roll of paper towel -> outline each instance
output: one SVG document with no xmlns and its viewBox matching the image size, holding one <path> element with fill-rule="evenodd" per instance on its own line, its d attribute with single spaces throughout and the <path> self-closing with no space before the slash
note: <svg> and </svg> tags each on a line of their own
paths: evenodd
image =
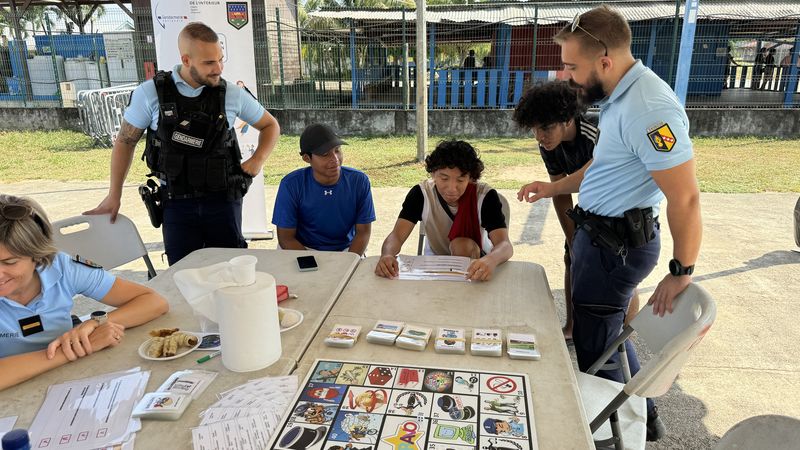
<svg viewBox="0 0 800 450">
<path fill-rule="evenodd" d="M 222 288 L 214 292 L 217 317 L 221 338 L 221 356 L 223 365 L 231 371 L 244 372 L 262 369 L 276 362 L 281 356 L 281 346 L 280 329 L 276 296 L 276 280 L 268 273 L 256 272 L 255 283 L 245 286 L 234 286 Z"/>
</svg>

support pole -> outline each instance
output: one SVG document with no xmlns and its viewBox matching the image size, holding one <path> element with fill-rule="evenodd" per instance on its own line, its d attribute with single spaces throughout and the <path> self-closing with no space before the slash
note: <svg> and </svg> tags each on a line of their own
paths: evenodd
<svg viewBox="0 0 800 450">
<path fill-rule="evenodd" d="M 679 100 L 685 107 L 689 81 L 694 42 L 699 4 L 699 0 L 687 0 L 684 16 L 677 70 L 675 88 L 675 93 Z"/>
<path fill-rule="evenodd" d="M 677 48 L 678 38 L 679 19 L 680 11 L 681 0 L 676 0 L 676 7 L 674 16 L 673 27 L 672 42 L 672 46 L 669 63 L 669 72 L 667 81 L 674 89 L 674 80 L 675 58 Z"/>
<path fill-rule="evenodd" d="M 538 34 L 538 4 L 536 4 L 534 13 L 533 36 L 532 54 L 531 69 L 531 76 L 530 78 L 531 86 L 533 86 L 535 81 L 536 63 L 537 56 Z"/>
<path fill-rule="evenodd" d="M 790 60 L 788 80 L 784 101 L 784 107 L 788 108 L 792 107 L 794 95 L 796 93 L 798 84 L 798 69 L 797 64 L 800 51 L 800 25 L 799 25 L 796 33 L 795 44 L 792 50 L 792 56 Z"/>
<path fill-rule="evenodd" d="M 350 49 L 351 71 L 351 108 L 356 109 L 358 106 L 358 83 L 356 54 L 356 50 L 355 29 L 354 22 L 351 18 L 350 23 Z"/>
<path fill-rule="evenodd" d="M 405 110 L 408 110 L 410 106 L 410 91 L 409 58 L 409 46 L 407 40 L 407 35 L 406 28 L 407 24 L 406 19 L 406 11 L 404 6 L 402 10 L 403 32 L 403 63 L 403 81 L 402 79 L 403 87 L 403 105 Z"/>
<path fill-rule="evenodd" d="M 285 91 L 286 90 L 284 69 L 283 52 L 281 27 L 280 10 L 281 9 L 277 8 L 275 9 L 276 15 L 276 23 L 278 42 L 279 71 L 280 76 L 281 88 L 281 103 L 283 108 L 286 108 Z"/>
<path fill-rule="evenodd" d="M 427 149 L 428 131 L 428 116 L 427 118 L 428 107 L 426 79 L 427 74 L 426 65 L 426 28 L 425 15 L 426 5 L 425 0 L 416 0 L 417 7 L 416 12 L 416 78 L 416 125 L 417 147 L 417 161 L 420 162 L 424 161 Z M 431 86 L 433 83 L 433 78 L 431 78 Z"/>
</svg>

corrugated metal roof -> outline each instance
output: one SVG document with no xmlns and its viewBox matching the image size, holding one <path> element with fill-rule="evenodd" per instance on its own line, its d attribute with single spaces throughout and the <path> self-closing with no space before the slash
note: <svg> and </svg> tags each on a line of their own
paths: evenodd
<svg viewBox="0 0 800 450">
<path fill-rule="evenodd" d="M 517 24 L 534 22 L 538 9 L 538 24 L 546 24 L 569 21 L 577 14 L 591 9 L 594 5 L 580 4 L 523 4 L 517 5 L 512 4 L 487 7 L 476 7 L 430 8 L 426 13 L 426 20 L 432 23 L 451 22 L 462 23 L 466 22 L 505 23 Z M 753 1 L 727 1 L 700 2 L 699 17 L 709 19 L 749 20 L 758 19 L 773 19 L 781 17 L 800 17 L 800 2 L 795 0 Z M 629 21 L 641 21 L 660 18 L 673 18 L 675 13 L 675 2 L 631 2 L 612 5 Z M 402 10 L 352 9 L 329 9 L 311 12 L 309 16 L 342 19 L 390 21 L 402 21 Z M 415 21 L 414 11 L 406 11 L 406 20 Z M 683 6 L 679 13 L 683 16 Z"/>
</svg>

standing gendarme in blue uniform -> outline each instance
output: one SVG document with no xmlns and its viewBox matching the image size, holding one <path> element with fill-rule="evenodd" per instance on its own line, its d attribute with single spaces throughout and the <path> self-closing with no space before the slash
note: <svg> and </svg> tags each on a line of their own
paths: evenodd
<svg viewBox="0 0 800 450">
<path fill-rule="evenodd" d="M 162 180 L 162 195 L 164 208 L 163 233 L 165 249 L 171 265 L 192 251 L 204 247 L 247 247 L 241 232 L 242 200 L 253 178 L 241 169 L 241 154 L 232 125 L 236 117 L 251 124 L 259 121 L 266 111 L 257 100 L 238 86 L 221 80 L 218 86 L 192 88 L 181 76 L 181 65 L 176 65 L 172 72 L 159 72 L 154 79 L 144 83 L 134 91 L 124 117 L 126 122 L 137 128 L 147 129 L 147 145 L 143 158 L 154 175 Z"/>
<path fill-rule="evenodd" d="M 620 333 L 626 309 L 635 288 L 656 266 L 660 250 L 660 236 L 657 218 L 664 195 L 649 172 L 673 168 L 692 159 L 693 155 L 689 133 L 689 122 L 684 110 L 669 86 L 638 60 L 618 83 L 610 96 L 600 102 L 600 135 L 595 149 L 593 162 L 586 172 L 580 188 L 579 205 L 585 217 L 595 217 L 625 237 L 625 213 L 632 209 L 649 210 L 654 230 L 648 241 L 638 248 L 625 238 L 625 249 L 620 252 L 594 245 L 586 229 L 581 227 L 576 231 L 573 243 L 572 284 L 575 321 L 574 337 L 580 371 L 586 371 Z M 631 343 L 626 341 L 632 375 L 638 371 L 639 364 Z M 603 373 L 608 378 L 622 381 L 620 371 Z M 612 360 L 618 360 L 616 352 Z"/>
</svg>

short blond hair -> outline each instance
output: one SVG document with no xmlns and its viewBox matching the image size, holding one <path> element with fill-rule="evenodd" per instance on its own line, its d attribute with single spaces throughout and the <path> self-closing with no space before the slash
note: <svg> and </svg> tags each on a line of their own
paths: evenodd
<svg viewBox="0 0 800 450">
<path fill-rule="evenodd" d="M 29 212 L 19 219 L 7 218 L 0 209 L 0 241 L 12 255 L 22 257 L 30 257 L 37 266 L 48 267 L 53 261 L 58 251 L 52 240 L 52 227 L 43 208 L 32 199 L 4 194 L 0 194 L 0 208 L 5 208 L 9 206 L 16 206 L 27 209 Z"/>
<path fill-rule="evenodd" d="M 575 38 L 579 40 L 582 48 L 586 50 L 604 50 L 602 42 L 610 49 L 630 49 L 632 38 L 631 29 L 626 19 L 615 9 L 603 4 L 578 16 L 575 20 L 579 20 L 579 27 L 572 31 L 574 20 L 561 29 L 553 38 L 558 44 L 562 44 L 567 40 Z"/>
</svg>

